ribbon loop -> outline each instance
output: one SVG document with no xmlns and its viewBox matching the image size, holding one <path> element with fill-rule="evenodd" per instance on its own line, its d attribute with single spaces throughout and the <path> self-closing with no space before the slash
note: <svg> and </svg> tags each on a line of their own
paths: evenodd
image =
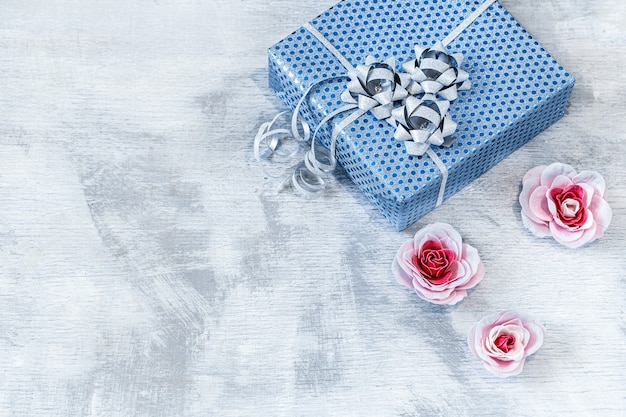
<svg viewBox="0 0 626 417">
<path fill-rule="evenodd" d="M 321 177 L 312 173 L 305 165 L 304 162 L 297 165 L 291 177 L 291 183 L 294 188 L 301 196 L 309 199 L 313 199 L 319 197 L 325 188 L 326 184 L 325 180 Z"/>
<path fill-rule="evenodd" d="M 300 149 L 300 145 L 296 145 L 295 149 L 289 150 L 286 144 L 289 140 L 292 134 L 292 130 L 281 128 L 273 128 L 282 115 L 283 116 L 288 112 L 281 112 L 274 117 L 270 122 L 263 123 L 260 127 L 255 137 L 253 150 L 256 161 L 260 164 L 262 160 L 267 160 L 271 161 L 275 164 L 282 164 L 287 162 L 297 154 Z M 277 177 L 277 175 L 273 175 L 264 170 L 264 173 L 270 177 Z"/>
<path fill-rule="evenodd" d="M 321 178 L 326 178 L 331 175 L 336 165 L 336 161 L 335 156 L 330 153 L 328 149 L 324 148 L 320 148 L 316 153 L 313 148 L 307 152 L 305 156 L 304 163 L 307 169 L 313 174 Z M 321 154 L 321 159 L 318 155 Z"/>
</svg>

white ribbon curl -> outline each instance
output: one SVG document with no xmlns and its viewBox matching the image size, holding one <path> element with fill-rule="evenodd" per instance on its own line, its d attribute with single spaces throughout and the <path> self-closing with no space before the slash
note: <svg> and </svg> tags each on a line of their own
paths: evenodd
<svg viewBox="0 0 626 417">
<path fill-rule="evenodd" d="M 302 195 L 307 198 L 317 198 L 326 186 L 326 178 L 332 173 L 336 166 L 335 150 L 337 137 L 343 129 L 369 111 L 379 120 L 384 120 L 395 127 L 397 123 L 392 115 L 395 103 L 400 102 L 409 96 L 406 88 L 411 82 L 410 75 L 396 70 L 395 58 L 391 58 L 381 63 L 371 56 L 367 56 L 365 63 L 349 70 L 347 87 L 340 97 L 346 104 L 327 115 L 319 122 L 311 137 L 309 125 L 299 116 L 299 109 L 314 86 L 334 78 L 340 78 L 344 76 L 325 79 L 313 84 L 306 90 L 297 104 L 292 116 L 292 137 L 299 141 L 310 142 L 310 149 L 305 155 L 302 163 L 296 165 L 291 180 L 292 186 Z M 284 141 L 286 129 L 271 129 L 277 118 L 271 122 L 262 124 L 255 138 L 254 149 L 255 159 L 260 163 L 262 159 L 269 159 L 279 146 L 280 141 L 277 135 Z M 341 121 L 333 130 L 329 149 L 322 148 L 317 151 L 316 140 L 319 130 L 329 121 L 340 114 L 349 111 L 353 112 Z M 260 146 L 264 144 L 264 152 L 261 154 Z M 300 125 L 302 129 L 302 136 L 299 130 Z M 266 170 L 266 175 L 270 176 Z"/>
</svg>

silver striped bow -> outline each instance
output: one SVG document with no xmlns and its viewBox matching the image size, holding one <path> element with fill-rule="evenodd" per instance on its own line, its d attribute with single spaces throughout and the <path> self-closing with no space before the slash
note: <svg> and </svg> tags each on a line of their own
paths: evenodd
<svg viewBox="0 0 626 417">
<path fill-rule="evenodd" d="M 449 146 L 453 141 L 451 135 L 455 132 L 457 125 L 447 114 L 451 102 L 445 100 L 438 100 L 434 94 L 425 94 L 420 98 L 413 96 L 407 97 L 404 105 L 393 110 L 393 118 L 398 122 L 394 137 L 398 140 L 405 141 L 405 145 L 408 155 L 424 155 L 431 145 L 440 146 Z"/>
<path fill-rule="evenodd" d="M 359 65 L 348 73 L 350 79 L 347 85 L 347 89 L 342 93 L 341 98 L 344 102 L 357 105 L 359 109 L 372 112 L 378 120 L 387 120 L 390 124 L 395 125 L 395 121 L 391 119 L 394 103 L 403 100 L 409 96 L 407 88 L 411 81 L 410 75 L 396 70 L 395 58 L 391 58 L 382 63 L 377 61 L 374 57 L 368 56 L 364 64 Z"/>
<path fill-rule="evenodd" d="M 440 99 L 446 100 L 451 102 L 458 98 L 458 91 L 469 90 L 471 86 L 468 73 L 460 68 L 463 58 L 463 54 L 448 54 L 440 40 L 432 48 L 427 48 L 417 45 L 415 47 L 416 58 L 408 61 L 402 65 L 402 69 L 410 75 L 412 81 L 408 88 L 409 94 L 416 96 L 423 94 L 434 94 Z"/>
<path fill-rule="evenodd" d="M 412 155 L 423 155 L 431 145 L 440 146 L 449 146 L 453 140 L 451 136 L 455 131 L 457 125 L 447 114 L 452 101 L 458 98 L 458 91 L 469 90 L 471 86 L 468 73 L 459 68 L 463 58 L 462 54 L 448 54 L 440 40 L 431 49 L 416 45 L 415 50 L 416 58 L 405 62 L 398 71 L 394 57 L 381 63 L 371 56 L 366 57 L 366 62 L 349 71 L 349 82 L 341 97 L 343 101 L 364 111 L 370 111 L 377 119 L 386 121 L 396 127 L 395 138 L 404 141 L 407 152 Z M 401 106 L 397 107 L 396 102 L 402 102 Z"/>
<path fill-rule="evenodd" d="M 406 62 L 402 65 L 402 69 L 410 76 L 411 81 L 407 89 L 409 95 L 401 107 L 395 108 L 392 112 L 392 116 L 397 123 L 397 127 L 394 137 L 398 140 L 405 141 L 405 146 L 408 154 L 420 156 L 427 152 L 431 145 L 440 146 L 450 146 L 453 141 L 451 135 L 455 132 L 457 125 L 447 113 L 452 102 L 458 98 L 458 91 L 469 90 L 471 86 L 468 73 L 459 68 L 463 58 L 462 54 L 448 54 L 441 42 L 437 42 L 431 49 L 415 45 L 416 58 Z"/>
</svg>

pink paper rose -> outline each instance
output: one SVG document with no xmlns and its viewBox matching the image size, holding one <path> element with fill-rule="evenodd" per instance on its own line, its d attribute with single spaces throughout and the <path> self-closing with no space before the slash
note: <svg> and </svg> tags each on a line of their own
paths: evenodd
<svg viewBox="0 0 626 417">
<path fill-rule="evenodd" d="M 601 175 L 593 171 L 584 171 L 578 174 L 571 166 L 560 163 L 554 163 L 548 166 L 539 166 L 532 169 L 525 174 L 522 181 L 522 189 L 519 199 L 522 209 L 521 213 L 524 225 L 534 234 L 539 237 L 553 236 L 556 241 L 568 247 L 573 248 L 579 247 L 602 236 L 611 221 L 612 211 L 605 199 L 606 193 L 605 181 Z"/>
<path fill-rule="evenodd" d="M 392 264 L 392 271 L 397 281 L 414 290 L 418 296 L 432 303 L 454 305 L 467 296 L 467 289 L 471 288 L 478 284 L 484 275 L 484 267 L 476 249 L 469 245 L 463 243 L 460 235 L 450 224 L 440 223 L 435 223 L 427 226 L 418 231 L 413 239 L 403 244 L 399 250 Z"/>
<path fill-rule="evenodd" d="M 526 357 L 536 352 L 542 345 L 545 331 L 542 326 L 513 311 L 503 311 L 496 314 L 484 317 L 470 329 L 468 336 L 468 344 L 470 349 L 475 356 L 483 361 L 485 368 L 497 376 L 503 378 L 518 375 L 522 370 Z"/>
</svg>

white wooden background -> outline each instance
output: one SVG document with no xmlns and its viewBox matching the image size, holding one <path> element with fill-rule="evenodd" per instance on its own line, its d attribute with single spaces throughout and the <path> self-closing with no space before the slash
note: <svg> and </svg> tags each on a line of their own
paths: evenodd
<svg viewBox="0 0 626 417">
<path fill-rule="evenodd" d="M 619 416 L 626 415 L 626 156 L 626 6 L 623 0 L 503 0 L 503 4 L 578 79 L 566 117 L 406 231 L 395 233 L 341 172 L 323 199 L 308 203 L 288 193 L 275 195 L 252 158 L 251 141 L 257 126 L 283 107 L 267 86 L 266 48 L 333 4 L 335 0 L 1 0 L 0 13 L 0 416 Z M 607 180 L 614 219 L 604 238 L 578 250 L 569 250 L 548 239 L 537 239 L 523 228 L 517 201 L 521 177 L 530 167 L 557 161 L 601 172 Z M 451 308 L 430 306 L 391 280 L 389 266 L 398 246 L 424 224 L 448 221 L 479 251 L 486 266 L 487 276 L 463 303 Z M 548 329 L 545 343 L 520 376 L 502 381 L 487 373 L 466 348 L 466 332 L 479 317 L 508 307 L 534 315 Z"/>
</svg>

